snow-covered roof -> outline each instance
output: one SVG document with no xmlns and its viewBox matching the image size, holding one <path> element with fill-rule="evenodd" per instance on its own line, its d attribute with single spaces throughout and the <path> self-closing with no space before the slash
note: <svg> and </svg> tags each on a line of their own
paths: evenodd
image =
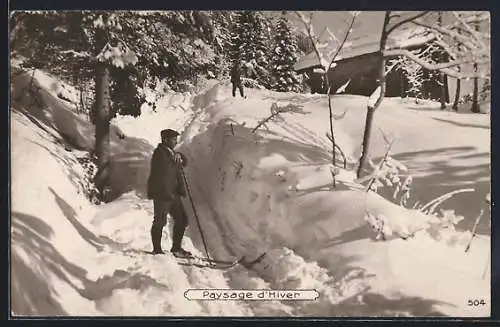
<svg viewBox="0 0 500 327">
<path fill-rule="evenodd" d="M 339 53 L 335 61 L 338 62 L 347 59 L 356 57 L 367 54 L 378 52 L 380 43 L 380 33 L 379 33 L 361 37 L 354 39 L 349 39 Z M 435 36 L 432 34 L 425 33 L 425 29 L 420 28 L 402 29 L 396 33 L 391 34 L 388 39 L 387 44 L 387 48 L 410 48 L 424 44 L 432 40 Z M 299 59 L 293 67 L 297 71 L 314 67 L 319 67 L 321 66 L 315 53 L 312 52 Z M 338 44 L 332 44 L 321 51 L 324 56 L 333 49 Z"/>
</svg>

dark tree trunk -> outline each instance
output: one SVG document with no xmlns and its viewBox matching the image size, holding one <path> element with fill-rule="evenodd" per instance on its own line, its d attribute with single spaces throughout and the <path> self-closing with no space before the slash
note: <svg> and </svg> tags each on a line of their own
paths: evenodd
<svg viewBox="0 0 500 327">
<path fill-rule="evenodd" d="M 447 96 L 447 78 L 445 74 L 444 73 L 440 73 L 440 81 L 441 85 L 440 100 L 441 110 L 447 109 L 446 108 Z M 439 12 L 438 17 L 438 25 L 442 27 L 442 12 Z M 440 62 L 444 62 L 445 56 L 441 51 L 440 54 Z"/>
<path fill-rule="evenodd" d="M 446 80 L 447 78 L 445 74 L 441 73 L 440 75 L 441 89 L 440 100 L 441 110 L 447 109 L 446 108 L 446 94 L 447 92 L 446 83 L 447 85 Z"/>
<path fill-rule="evenodd" d="M 456 89 L 454 102 L 452 108 L 454 111 L 458 111 L 458 106 L 460 97 L 461 81 L 460 79 L 457 79 Z"/>
<path fill-rule="evenodd" d="M 364 134 L 363 135 L 362 152 L 359 165 L 358 164 L 357 177 L 361 177 L 361 174 L 366 164 L 371 136 L 372 125 L 375 109 L 376 108 L 368 106 L 370 107 L 367 108 L 367 112 L 366 116 Z"/>
<path fill-rule="evenodd" d="M 471 111 L 474 113 L 479 113 L 480 111 L 480 107 L 478 101 L 479 92 L 478 87 L 478 78 L 476 77 L 475 76 L 474 81 L 473 95 Z M 477 63 L 474 63 L 474 71 L 476 74 L 478 70 L 478 66 Z M 479 24 L 477 21 L 475 24 L 475 30 L 479 32 Z"/>
<path fill-rule="evenodd" d="M 96 63 L 95 76 L 96 96 L 94 121 L 95 125 L 95 153 L 97 157 L 97 165 L 98 171 L 95 177 L 95 182 L 96 186 L 100 192 L 103 199 L 106 197 L 106 190 L 109 185 L 110 146 L 110 104 L 109 99 L 110 93 L 109 89 L 110 83 L 110 75 L 108 67 L 106 63 Z M 105 46 L 105 32 L 99 29 L 96 34 L 97 52 Z"/>
<path fill-rule="evenodd" d="M 379 70 L 378 76 L 379 80 L 380 93 L 378 98 L 374 104 L 367 107 L 367 111 L 363 138 L 362 151 L 357 171 L 357 177 L 360 178 L 365 166 L 368 157 L 369 147 L 371 136 L 372 126 L 374 114 L 375 110 L 379 107 L 385 95 L 386 83 L 386 66 L 386 60 L 383 54 L 383 51 L 385 48 L 387 40 L 387 34 L 386 29 L 389 22 L 390 15 L 390 11 L 386 11 L 385 16 L 380 44 L 380 55 L 378 71 Z"/>
<path fill-rule="evenodd" d="M 399 73 L 400 79 L 400 96 L 401 98 L 405 98 L 406 96 L 406 90 L 405 85 L 404 76 L 402 72 Z"/>
<path fill-rule="evenodd" d="M 480 111 L 478 100 L 478 79 L 479 78 L 475 77 L 473 83 L 474 81 L 473 94 L 471 111 L 474 113 L 479 113 Z M 474 71 L 477 72 L 477 64 L 474 64 Z"/>
<path fill-rule="evenodd" d="M 445 101 L 446 103 L 450 103 L 449 87 L 448 80 L 450 78 L 446 75 L 445 74 L 444 83 L 444 95 Z"/>
</svg>

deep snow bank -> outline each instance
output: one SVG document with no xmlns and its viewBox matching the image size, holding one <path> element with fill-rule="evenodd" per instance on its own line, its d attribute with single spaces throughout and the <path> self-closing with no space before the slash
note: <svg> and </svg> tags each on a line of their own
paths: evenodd
<svg viewBox="0 0 500 327">
<path fill-rule="evenodd" d="M 11 289 L 12 310 L 15 315 L 45 316 L 56 315 L 117 315 L 121 316 L 160 315 L 211 315 L 252 315 L 251 311 L 242 304 L 217 302 L 199 303 L 184 298 L 184 292 L 190 288 L 230 288 L 221 271 L 204 271 L 178 265 L 172 256 L 153 257 L 141 252 L 150 248 L 149 231 L 152 213 L 151 203 L 140 198 L 134 193 L 128 193 L 108 204 L 94 207 L 86 200 L 80 183 L 83 178 L 83 169 L 76 159 L 80 153 L 63 146 L 61 138 L 48 126 L 44 126 L 52 135 L 41 129 L 21 113 L 12 111 L 12 205 L 11 228 Z M 169 247 L 171 225 L 166 228 L 164 246 Z M 192 248 L 188 239 L 184 242 L 188 248 Z"/>
<path fill-rule="evenodd" d="M 322 119 L 309 107 L 301 114 L 289 114 L 284 122 L 270 123 L 271 129 L 252 134 L 251 129 L 266 112 L 274 99 L 271 92 L 251 95 L 251 100 L 227 100 L 205 109 L 205 119 L 196 121 L 188 130 L 183 147 L 191 163 L 187 170 L 197 205 L 201 208 L 204 229 L 209 236 L 210 249 L 217 256 L 247 255 L 253 257 L 267 250 L 270 254 L 263 262 L 252 269 L 275 288 L 297 287 L 318 289 L 321 295 L 319 303 L 309 305 L 307 310 L 296 308 L 296 315 L 311 312 L 318 314 L 433 315 L 445 314 L 466 316 L 489 315 L 489 306 L 471 309 L 463 299 L 480 298 L 489 303 L 489 275 L 484 273 L 489 254 L 489 238 L 477 239 L 474 252 L 464 254 L 463 250 L 470 237 L 469 233 L 440 231 L 438 219 L 397 206 L 374 194 L 366 194 L 350 188 L 354 179 L 350 172 L 344 172 L 338 177 L 342 185 L 332 192 L 328 153 L 315 123 Z M 364 220 L 366 211 L 385 220 L 385 228 L 393 237 L 384 243 L 374 241 L 375 233 Z M 339 139 L 343 138 L 341 128 L 337 128 Z M 195 244 L 200 245 L 199 239 L 193 234 Z M 399 237 L 415 236 L 405 241 Z M 358 294 L 354 304 L 349 299 Z M 398 307 L 398 302 L 407 304 Z M 350 141 L 345 138 L 344 145 Z"/>
<path fill-rule="evenodd" d="M 446 193 L 463 188 L 472 188 L 476 191 L 456 195 L 442 204 L 440 208 L 448 210 L 455 210 L 456 214 L 466 217 L 456 227 L 462 230 L 471 230 L 478 214 L 485 206 L 484 198 L 490 191 L 491 174 L 490 137 L 490 115 L 463 112 L 459 114 L 452 111 L 440 110 L 437 102 L 408 103 L 407 99 L 395 98 L 385 98 L 373 121 L 369 155 L 374 158 L 384 156 L 386 144 L 381 131 L 395 139 L 391 151 L 391 156 L 406 165 L 413 178 L 411 197 L 408 203 L 410 207 L 416 202 L 425 203 Z M 360 157 L 366 111 L 366 98 L 361 96 L 347 95 L 335 96 L 333 103 L 334 113 L 339 114 L 346 110 L 346 115 L 336 123 L 355 147 L 353 157 Z M 478 232 L 483 235 L 490 235 L 489 218 L 486 214 L 479 224 Z M 310 103 L 311 110 L 328 113 L 328 103 L 324 100 Z"/>
<path fill-rule="evenodd" d="M 91 213 L 92 209 L 79 191 L 78 182 L 83 175 L 80 166 L 71 153 L 66 152 L 53 136 L 36 127 L 29 119 L 18 113 L 12 112 L 12 189 L 11 244 L 12 310 L 19 315 L 60 315 L 71 314 L 92 315 L 97 313 L 93 302 L 83 295 L 90 285 L 87 268 L 92 265 L 92 273 L 99 275 L 99 267 L 94 267 L 92 263 L 106 244 L 105 240 L 90 232 L 82 222 L 82 213 Z"/>
</svg>

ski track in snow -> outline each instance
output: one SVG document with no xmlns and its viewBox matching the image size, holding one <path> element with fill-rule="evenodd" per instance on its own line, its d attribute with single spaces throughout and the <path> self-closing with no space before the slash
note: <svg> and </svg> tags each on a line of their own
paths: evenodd
<svg viewBox="0 0 500 327">
<path fill-rule="evenodd" d="M 428 219 L 394 205 L 377 196 L 365 198 L 348 188 L 333 192 L 324 192 L 331 178 L 328 168 L 329 142 L 324 135 L 326 112 L 315 114 L 323 105 L 318 98 L 248 89 L 248 99 L 231 98 L 228 86 L 220 83 L 200 95 L 168 94 L 161 99 L 157 114 L 145 109 L 139 118 L 119 117 L 112 122 L 126 137 L 122 140 L 112 133 L 112 151 L 117 154 L 140 147 L 137 152 L 146 157 L 159 140 L 159 130 L 172 127 L 182 132 L 180 148 L 188 157 L 187 178 L 212 257 L 228 259 L 244 255 L 251 260 L 266 251 L 265 258 L 250 269 L 241 266 L 225 271 L 179 265 L 171 255 L 153 256 L 142 253 L 151 249 L 149 232 L 152 216 L 152 202 L 143 198 L 145 173 L 135 173 L 130 183 L 117 189 L 121 196 L 106 205 L 92 206 L 82 195 L 82 169 L 76 159 L 77 151 L 64 151 L 67 138 L 87 148 L 92 142 L 92 126 L 73 113 L 74 107 L 56 97 L 50 87 L 55 81 L 40 72 L 35 75 L 50 113 L 23 100 L 17 102 L 12 111 L 13 203 L 12 232 L 13 309 L 19 314 L 103 315 L 248 316 L 443 315 L 488 315 L 488 307 L 472 311 L 466 305 L 466 298 L 483 298 L 489 303 L 489 276 L 480 278 L 489 253 L 489 238 L 480 237 L 474 241 L 469 255 L 461 253 L 469 234 L 440 233 L 428 236 Z M 258 301 L 189 301 L 183 297 L 188 288 L 251 289 L 317 289 L 320 299 L 314 302 Z M 385 242 L 376 242 L 363 219 L 360 204 L 364 201 L 373 210 L 385 214 L 394 233 L 393 238 Z M 284 122 L 272 122 L 255 133 L 248 132 L 267 114 L 273 101 L 281 105 L 298 102 L 304 105 L 304 114 L 284 113 Z M 190 222 L 184 241 L 185 248 L 203 257 L 204 251 L 190 203 L 184 199 Z M 351 130 L 352 120 L 335 122 L 336 137 L 349 158 L 355 156 Z M 395 127 L 407 115 L 399 112 L 393 116 L 385 115 L 384 122 Z M 412 228 L 420 234 L 408 241 L 399 240 L 398 232 Z M 170 249 L 171 220 L 164 229 L 163 248 Z M 352 176 L 343 170 L 338 180 L 343 186 L 352 182 Z M 17 77 L 17 90 L 30 81 L 26 74 Z M 133 159 L 144 161 L 134 170 L 147 169 L 147 159 Z M 40 175 L 38 164 L 54 174 Z M 78 128 L 71 131 L 66 123 L 78 122 Z M 129 168 L 132 160 L 119 163 Z M 131 178 L 116 175 L 117 180 Z"/>
</svg>

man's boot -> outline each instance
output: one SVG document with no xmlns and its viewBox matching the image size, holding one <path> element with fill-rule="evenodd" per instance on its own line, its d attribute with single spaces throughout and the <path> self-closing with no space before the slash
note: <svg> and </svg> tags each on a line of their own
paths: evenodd
<svg viewBox="0 0 500 327">
<path fill-rule="evenodd" d="M 162 229 L 158 228 L 157 226 L 153 226 L 151 229 L 151 235 L 153 247 L 153 249 L 152 253 L 155 254 L 164 254 L 163 249 L 162 251 L 161 245 Z"/>
<path fill-rule="evenodd" d="M 181 247 L 182 241 L 183 236 L 185 231 L 186 225 L 182 224 L 180 224 L 176 222 L 174 225 L 173 232 L 171 253 L 175 256 L 178 257 L 192 257 L 192 253 L 186 250 L 185 250 Z"/>
</svg>

